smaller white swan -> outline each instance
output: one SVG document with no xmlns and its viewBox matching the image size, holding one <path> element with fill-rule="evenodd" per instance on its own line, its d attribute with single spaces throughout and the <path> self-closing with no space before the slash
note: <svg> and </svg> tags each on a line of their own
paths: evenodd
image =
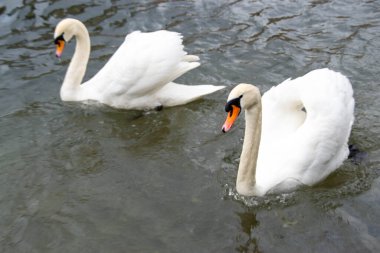
<svg viewBox="0 0 380 253">
<path fill-rule="evenodd" d="M 90 53 L 90 40 L 88 32 L 84 24 L 76 19 L 67 18 L 58 23 L 55 30 L 54 37 L 57 57 L 61 56 L 65 43 L 76 37 L 76 45 L 75 52 L 68 69 L 60 91 L 62 101 L 79 101 L 94 100 L 113 107 L 127 109 L 150 109 L 163 106 L 174 106 L 188 103 L 208 94 L 224 88 L 224 86 L 202 85 L 193 86 L 178 84 L 171 82 L 188 71 L 199 66 L 199 58 L 194 55 L 189 55 L 183 50 L 182 37 L 179 33 L 162 30 L 149 33 L 134 32 L 126 36 L 125 40 L 102 69 L 90 80 L 82 84 L 81 83 L 85 73 Z"/>
<path fill-rule="evenodd" d="M 244 140 L 236 182 L 236 188 L 239 194 L 250 196 L 262 196 L 269 192 L 281 192 L 294 190 L 301 185 L 313 185 L 324 179 L 332 172 L 339 167 L 347 157 L 349 152 L 347 144 L 354 118 L 354 103 L 352 87 L 348 79 L 341 74 L 327 69 L 319 69 L 293 80 L 288 79 L 277 86 L 272 88 L 261 97 L 257 87 L 247 84 L 239 84 L 229 94 L 225 110 L 229 113 L 221 131 L 227 132 L 230 128 L 242 109 L 244 109 L 246 122 Z"/>
</svg>

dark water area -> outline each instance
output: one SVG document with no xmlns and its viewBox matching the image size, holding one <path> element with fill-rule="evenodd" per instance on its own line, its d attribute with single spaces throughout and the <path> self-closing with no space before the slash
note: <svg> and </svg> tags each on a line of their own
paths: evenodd
<svg viewBox="0 0 380 253">
<path fill-rule="evenodd" d="M 344 0 L 270 1 L 35 1 L 4 0 L 0 5 L 0 252 L 258 252 L 380 252 L 380 99 L 379 62 L 380 56 L 380 2 Z M 224 106 L 228 93 L 239 82 L 255 83 L 264 92 L 287 78 L 300 76 L 313 69 L 328 67 L 346 75 L 352 82 L 356 102 L 354 123 L 350 141 L 359 151 L 357 156 L 346 161 L 338 170 L 317 186 L 304 188 L 292 193 L 247 198 L 239 196 L 234 189 L 244 129 L 244 120 L 238 121 L 231 133 L 223 135 L 220 130 L 225 117 Z M 56 60 L 52 33 L 57 23 L 65 17 L 77 18 L 87 26 L 91 37 L 92 50 L 85 79 L 90 78 L 102 67 L 130 32 L 140 30 L 145 32 L 164 29 L 183 33 L 185 50 L 200 57 L 202 65 L 179 78 L 179 83 L 227 85 L 226 89 L 187 105 L 155 111 L 129 111 L 112 109 L 104 106 L 62 102 L 59 97 L 59 90 L 74 49 L 74 42 L 68 45 L 61 61 Z"/>
</svg>

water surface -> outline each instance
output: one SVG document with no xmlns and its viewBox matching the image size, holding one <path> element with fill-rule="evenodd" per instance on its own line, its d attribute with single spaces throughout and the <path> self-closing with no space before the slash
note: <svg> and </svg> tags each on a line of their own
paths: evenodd
<svg viewBox="0 0 380 253">
<path fill-rule="evenodd" d="M 283 1 L 76 1 L 5 1 L 0 4 L 0 252 L 258 252 L 379 252 L 380 248 L 380 133 L 379 116 L 380 3 L 376 1 L 332 0 Z M 220 131 L 225 116 L 224 104 L 229 91 L 237 82 L 256 83 L 263 92 L 287 78 L 302 75 L 313 69 L 328 67 L 348 75 L 354 88 L 356 104 L 354 125 L 350 140 L 360 151 L 356 158 L 347 160 L 342 167 L 318 186 L 302 189 L 293 193 L 267 196 L 262 198 L 244 198 L 236 194 L 234 187 L 245 122 L 241 118 L 231 133 L 223 135 Z M 86 77 L 91 77 L 99 70 L 122 42 L 126 34 L 135 30 L 148 31 L 166 29 L 183 33 L 186 50 L 201 57 L 202 66 L 181 77 L 178 82 L 193 84 L 208 83 L 226 85 L 227 89 L 185 106 L 145 112 L 117 110 L 107 107 L 60 102 L 59 89 L 74 49 L 74 43 L 69 44 L 60 63 L 54 56 L 53 32 L 56 24 L 66 16 L 82 20 L 90 31 L 93 47 Z"/>
</svg>

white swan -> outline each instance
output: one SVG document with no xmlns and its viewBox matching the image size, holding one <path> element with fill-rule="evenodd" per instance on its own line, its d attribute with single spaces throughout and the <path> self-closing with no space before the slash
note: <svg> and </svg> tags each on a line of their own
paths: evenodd
<svg viewBox="0 0 380 253">
<path fill-rule="evenodd" d="M 88 32 L 84 24 L 76 19 L 67 18 L 59 22 L 55 30 L 54 37 L 57 57 L 61 56 L 65 43 L 76 37 L 76 46 L 74 55 L 69 66 L 63 83 L 60 92 L 61 99 L 65 101 L 79 101 L 94 100 L 113 107 L 127 109 L 149 109 L 164 106 L 174 106 L 188 103 L 225 87 L 223 86 L 203 85 L 191 86 L 171 82 L 186 72 L 199 66 L 199 58 L 194 55 L 189 55 L 183 50 L 182 37 L 179 33 L 171 32 L 163 30 L 149 33 L 134 32 L 126 36 L 125 40 L 102 69 L 90 80 L 82 84 L 81 83 L 85 73 L 90 51 L 90 40 Z"/>
<path fill-rule="evenodd" d="M 238 193 L 249 196 L 262 196 L 269 192 L 280 192 L 293 190 L 301 185 L 313 185 L 324 179 L 339 166 L 347 157 L 349 152 L 347 144 L 354 118 L 354 103 L 352 87 L 348 79 L 341 74 L 328 69 L 318 69 L 310 72 L 304 76 L 293 80 L 287 80 L 265 93 L 261 99 L 260 92 L 255 86 L 247 84 L 239 84 L 229 94 L 225 110 L 229 113 L 221 131 L 227 132 L 239 114 L 241 109 L 245 109 L 245 134 L 236 183 Z"/>
</svg>

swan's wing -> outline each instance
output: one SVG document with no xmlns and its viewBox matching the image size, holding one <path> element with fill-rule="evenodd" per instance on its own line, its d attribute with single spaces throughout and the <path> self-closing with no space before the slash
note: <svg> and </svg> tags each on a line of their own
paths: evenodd
<svg viewBox="0 0 380 253">
<path fill-rule="evenodd" d="M 310 155 L 308 166 L 304 168 L 304 175 L 303 182 L 310 185 L 314 184 L 325 178 L 332 172 L 339 167 L 348 156 L 349 152 L 347 143 L 351 132 L 352 125 L 354 121 L 354 105 L 353 90 L 350 81 L 342 74 L 326 69 L 310 72 L 307 77 L 310 82 L 309 87 L 300 87 L 300 96 L 307 111 L 307 116 L 305 122 L 299 130 L 298 138 L 304 140 L 304 146 L 309 148 L 308 152 L 304 155 Z M 297 149 L 301 152 L 301 146 Z"/>
<path fill-rule="evenodd" d="M 183 50 L 182 37 L 179 33 L 171 32 L 162 30 L 150 33 L 142 33 L 138 31 L 132 33 L 128 35 L 123 43 L 113 55 L 103 68 L 90 80 L 84 84 L 90 90 L 95 89 L 97 94 L 102 97 L 96 99 L 107 103 L 112 99 L 120 95 L 134 97 L 145 96 L 158 90 L 166 84 L 175 79 L 184 73 L 200 65 L 198 56 L 189 55 Z"/>
<path fill-rule="evenodd" d="M 278 183 L 287 178 L 294 178 L 307 185 L 312 185 L 322 180 L 339 166 L 348 155 L 347 143 L 354 118 L 354 103 L 352 87 L 348 79 L 341 74 L 327 69 L 319 69 L 311 72 L 302 77 L 292 80 L 288 80 L 273 88 L 264 95 L 262 100 L 263 106 L 263 125 L 257 170 L 257 182 L 261 181 L 265 185 Z"/>
<path fill-rule="evenodd" d="M 161 89 L 154 94 L 154 97 L 159 101 L 161 105 L 166 106 L 173 106 L 185 104 L 191 102 L 204 96 L 224 88 L 226 86 L 204 85 L 189 85 L 179 84 L 172 82 L 170 82 Z"/>
</svg>

